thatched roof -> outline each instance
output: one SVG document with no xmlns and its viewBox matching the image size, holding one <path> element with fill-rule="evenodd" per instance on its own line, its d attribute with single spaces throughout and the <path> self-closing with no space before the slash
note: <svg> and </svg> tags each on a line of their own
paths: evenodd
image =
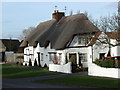
<svg viewBox="0 0 120 90">
<path fill-rule="evenodd" d="M 32 33 L 28 38 L 26 38 L 21 45 L 21 47 L 27 46 L 25 44 L 27 40 L 29 44 L 30 45 L 34 45 L 35 41 L 37 41 L 42 47 L 46 47 L 46 44 L 47 46 L 50 41 L 51 45 L 51 48 L 58 49 L 64 49 L 69 41 L 71 40 L 74 35 L 80 33 L 80 34 L 85 33 L 98 32 L 99 30 L 98 28 L 93 25 L 87 17 L 83 14 L 79 14 L 70 16 L 62 17 L 62 18 L 57 24 L 56 20 L 52 20 L 42 23 L 39 25 L 38 26 Z"/>
<path fill-rule="evenodd" d="M 11 51 L 16 52 L 18 49 L 20 44 L 19 40 L 13 39 L 0 39 L 0 41 L 3 45 L 2 48 L 5 47 L 7 49 L 4 51 Z M 1 48 L 1 47 L 0 46 L 0 48 Z"/>
</svg>

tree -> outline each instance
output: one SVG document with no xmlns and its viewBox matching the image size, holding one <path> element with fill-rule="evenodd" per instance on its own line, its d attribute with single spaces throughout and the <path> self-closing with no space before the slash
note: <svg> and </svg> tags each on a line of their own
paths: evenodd
<svg viewBox="0 0 120 90">
<path fill-rule="evenodd" d="M 114 13 L 114 15 L 113 13 L 110 17 L 110 15 L 108 16 L 100 17 L 100 19 L 94 20 L 92 21 L 94 24 L 95 25 L 102 31 L 109 32 L 117 32 L 119 30 L 118 19 L 118 15 Z"/>
<path fill-rule="evenodd" d="M 20 40 L 24 40 L 27 36 L 28 38 L 28 35 L 36 28 L 34 27 L 29 27 L 28 29 L 24 29 L 22 32 L 22 34 L 18 37 Z"/>
</svg>

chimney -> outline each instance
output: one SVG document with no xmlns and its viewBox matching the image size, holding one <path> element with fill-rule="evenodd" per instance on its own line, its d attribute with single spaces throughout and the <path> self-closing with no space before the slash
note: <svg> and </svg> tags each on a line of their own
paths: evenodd
<svg viewBox="0 0 120 90">
<path fill-rule="evenodd" d="M 54 13 L 52 15 L 52 19 L 56 19 L 57 23 L 63 16 L 65 16 L 64 12 L 59 12 L 58 10 L 54 10 Z"/>
</svg>

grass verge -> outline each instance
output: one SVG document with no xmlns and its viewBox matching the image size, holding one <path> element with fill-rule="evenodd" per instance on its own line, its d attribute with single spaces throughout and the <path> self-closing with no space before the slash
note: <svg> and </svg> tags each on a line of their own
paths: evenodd
<svg viewBox="0 0 120 90">
<path fill-rule="evenodd" d="M 118 80 L 119 79 L 105 78 L 100 77 L 86 76 L 65 76 L 67 77 L 63 77 L 55 79 L 40 80 L 36 81 L 37 82 L 48 83 L 54 84 L 69 85 L 76 86 L 81 87 L 79 86 L 90 87 L 105 88 L 119 88 L 120 80 L 120 79 Z"/>
<path fill-rule="evenodd" d="M 15 65 L 2 65 L 2 77 L 5 78 L 17 78 L 32 77 L 39 76 L 54 75 L 58 74 L 60 73 L 50 72 L 49 73 L 48 68 L 34 67 L 25 66 Z"/>
</svg>

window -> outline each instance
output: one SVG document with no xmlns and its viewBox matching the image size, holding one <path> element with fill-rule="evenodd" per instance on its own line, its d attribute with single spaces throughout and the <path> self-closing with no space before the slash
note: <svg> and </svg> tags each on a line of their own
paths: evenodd
<svg viewBox="0 0 120 90">
<path fill-rule="evenodd" d="M 49 61 L 54 61 L 56 58 L 56 52 L 48 52 L 49 54 Z"/>
<path fill-rule="evenodd" d="M 52 55 L 53 54 L 49 53 L 49 61 L 52 61 Z"/>
<path fill-rule="evenodd" d="M 61 58 L 62 53 L 58 53 L 59 55 L 59 60 L 61 60 L 62 56 Z"/>
<path fill-rule="evenodd" d="M 59 57 L 58 55 L 58 64 L 60 64 L 62 60 L 62 53 L 58 53 Z"/>
<path fill-rule="evenodd" d="M 41 53 L 41 61 L 43 61 L 43 53 Z"/>
<path fill-rule="evenodd" d="M 87 53 L 80 53 L 79 55 L 79 59 L 83 62 L 87 62 Z"/>
<path fill-rule="evenodd" d="M 79 35 L 78 40 L 78 44 L 83 45 L 87 45 L 88 43 L 88 38 L 86 37 L 80 37 Z"/>
</svg>

